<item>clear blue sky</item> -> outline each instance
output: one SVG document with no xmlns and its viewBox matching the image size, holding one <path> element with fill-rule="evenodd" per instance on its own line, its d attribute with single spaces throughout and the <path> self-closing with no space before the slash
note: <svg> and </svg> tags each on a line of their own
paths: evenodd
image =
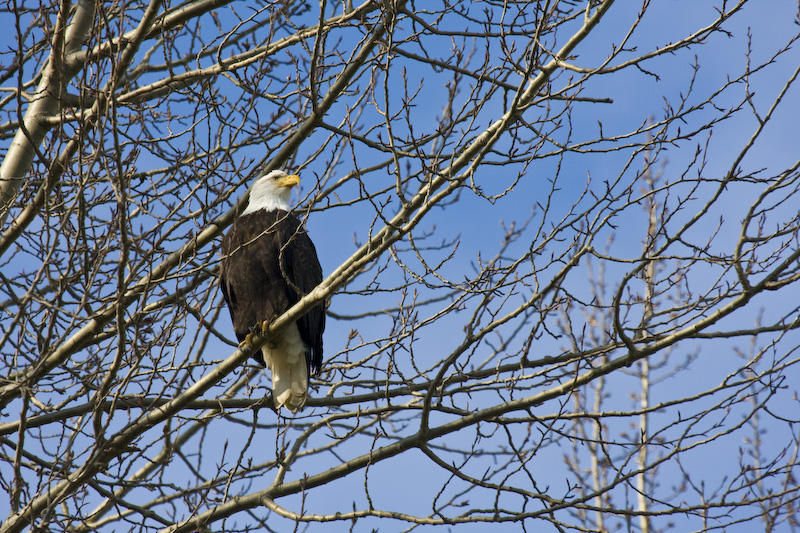
<svg viewBox="0 0 800 533">
<path fill-rule="evenodd" d="M 747 46 L 752 46 L 751 64 L 762 64 L 796 33 L 796 2 L 779 1 L 752 6 L 725 26 L 731 34 L 715 33 L 702 45 L 643 64 L 659 78 L 636 68 L 590 79 L 581 90 L 582 98 L 610 98 L 614 103 L 583 103 L 574 105 L 570 137 L 563 128 L 554 134 L 558 140 L 574 144 L 596 137 L 600 125 L 607 136 L 627 132 L 650 119 L 660 120 L 668 103 L 675 107 L 696 77 L 686 105 L 697 105 L 726 80 L 745 71 Z M 485 193 L 497 193 L 514 183 L 513 191 L 492 203 L 466 191 L 457 202 L 432 212 L 415 234 L 436 230 L 432 242 L 461 242 L 440 272 L 457 281 L 471 275 L 478 258 L 492 257 L 499 248 L 505 227 L 532 219 L 526 234 L 509 251 L 525 250 L 536 237 L 537 224 L 545 230 L 566 216 L 591 178 L 590 189 L 601 196 L 606 182 L 615 179 L 629 161 L 629 150 L 597 154 L 575 154 L 533 161 L 516 183 L 523 166 L 483 166 L 474 179 Z M 652 385 L 652 403 L 664 402 L 708 389 L 742 365 L 736 349 L 747 350 L 746 339 L 681 343 L 669 356 L 669 365 L 655 371 L 663 379 Z M 416 450 L 372 467 L 368 474 L 370 494 L 377 508 L 428 515 L 432 501 L 447 478 Z M 664 179 L 673 181 L 690 166 L 698 146 L 707 147 L 703 178 L 719 180 L 730 170 L 731 158 L 747 143 L 757 124 L 751 109 L 745 108 L 710 131 L 672 145 L 658 156 L 666 164 Z M 376 208 L 364 203 L 311 213 L 306 224 L 328 274 L 368 239 Z M 655 1 L 628 46 L 635 49 L 627 58 L 672 43 L 713 19 L 717 2 L 678 0 Z M 792 86 L 778 112 L 741 165 L 742 173 L 776 173 L 798 161 L 797 123 L 800 112 L 800 90 Z M 793 48 L 744 83 L 733 84 L 713 101 L 722 108 L 738 105 L 748 90 L 758 113 L 764 116 L 788 76 L 800 63 L 800 52 Z M 620 44 L 641 5 L 631 0 L 618 0 L 598 29 L 577 50 L 576 65 L 590 69 L 605 57 L 611 44 Z M 681 467 L 700 471 L 710 491 L 737 474 L 741 432 L 683 456 Z M 740 225 L 755 190 L 738 184 L 706 215 L 703 226 L 686 237 L 701 240 L 706 229 L 721 225 L 711 250 L 726 250 L 739 237 Z M 432 367 L 463 339 L 464 313 L 446 317 L 434 327 L 422 328 L 412 347 L 418 364 Z M 384 314 L 352 321 L 329 319 L 325 339 L 326 358 L 342 361 L 354 328 L 367 340 L 390 335 L 393 316 Z M 364 473 L 357 473 L 311 495 L 305 507 L 316 514 L 350 510 L 352 500 L 364 509 Z M 540 449 L 530 465 L 534 470 L 537 488 L 556 497 L 568 493 L 563 455 L 570 452 L 568 441 Z M 633 259 L 640 256 L 648 222 L 644 209 L 634 205 L 618 215 L 611 255 Z M 446 75 L 435 77 L 427 73 L 412 110 L 413 123 L 425 132 L 443 112 Z M 399 303 L 400 295 L 396 293 L 334 297 L 330 309 L 334 314 L 347 315 L 390 308 Z M 727 326 L 748 329 L 758 317 L 767 321 L 796 306 L 796 302 L 771 299 L 767 295 Z M 606 408 L 625 410 L 635 406 L 630 396 L 640 390 L 635 376 L 621 372 L 611 377 Z M 232 465 L 249 428 L 227 424 L 228 430 L 206 437 L 209 444 L 233 444 L 221 464 Z M 771 407 L 777 416 L 797 417 L 796 384 L 777 390 Z M 769 438 L 764 441 L 765 450 L 774 455 L 787 440 L 790 425 L 764 419 Z M 288 475 L 291 480 L 329 467 L 339 459 L 325 454 L 304 461 Z M 560 354 L 569 348 L 565 340 L 544 334 L 533 350 L 531 358 Z M 302 170 L 302 198 L 328 170 L 322 157 Z M 675 225 L 699 212 L 712 186 L 703 186 L 675 218 Z M 716 271 L 699 266 L 691 274 L 691 289 L 698 294 L 715 282 Z M 589 280 L 584 268 L 569 277 L 565 286 L 575 294 L 589 296 Z M 679 466 L 674 461 L 661 466 L 661 491 L 680 482 Z M 271 431 L 262 449 L 247 450 L 255 462 L 272 459 L 277 436 Z M 502 98 L 487 106 L 476 121 L 483 128 L 502 113 Z M 689 116 L 682 128 L 690 130 L 718 111 L 708 105 Z M 225 358 L 234 350 L 221 342 L 211 342 L 205 353 L 207 360 Z M 454 447 L 471 447 L 472 433 L 451 435 L 436 444 Z M 386 156 L 358 146 L 357 163 L 362 167 L 382 160 Z M 299 150 L 298 161 L 314 151 L 325 135 L 319 132 Z M 391 185 L 392 176 L 370 174 L 368 186 L 377 189 Z M 653 414 L 654 427 L 667 426 L 677 413 L 669 410 Z M 489 450 L 503 442 L 500 432 L 485 437 L 476 447 Z M 358 522 L 385 531 L 405 530 L 405 523 Z M 616 439 L 635 430 L 609 420 L 609 435 Z M 629 266 L 610 264 L 607 273 L 610 288 Z M 365 452 L 372 444 L 363 439 L 347 448 L 347 458 Z M 361 194 L 354 185 L 336 191 L 344 202 Z M 552 415 L 560 407 L 551 402 L 536 409 L 536 416 Z M 445 306 L 446 302 L 419 308 L 421 320 Z M 792 216 L 798 207 L 786 204 L 773 212 L 776 217 Z M 337 171 L 342 175 L 354 166 L 346 150 Z M 215 326 L 234 338 L 225 311 Z M 400 279 L 401 271 L 390 263 L 383 282 Z M 693 355 L 689 371 L 671 374 L 673 367 Z M 448 254 L 431 250 L 423 255 L 433 265 Z M 712 420 L 703 420 L 693 431 L 713 433 Z M 696 518 L 676 525 L 677 531 L 699 528 Z M 170 473 L 177 479 L 192 474 L 178 463 Z M 350 523 L 325 524 L 326 531 L 348 531 Z M 242 157 L 263 157 L 262 147 L 240 151 Z M 369 353 L 374 347 L 368 346 L 346 355 L 350 361 Z M 695 401 L 693 410 L 722 399 L 718 397 Z M 278 502 L 299 510 L 299 496 Z M 689 186 L 676 188 L 669 201 L 676 202 Z M 304 23 L 315 24 L 318 14 L 314 5 Z M 391 215 L 398 206 L 396 199 L 386 205 L 384 215 Z M 140 170 L 161 165 L 142 157 Z M 625 172 L 628 177 L 642 168 L 640 159 Z M 539 205 L 550 196 L 551 204 L 545 217 Z M 551 182 L 560 164 L 555 193 L 550 194 Z M 401 107 L 400 94 L 391 94 L 392 106 Z M 508 507 L 521 507 L 521 502 L 508 496 Z M 753 523 L 726 531 L 752 531 Z M 490 346 L 483 344 L 481 358 L 491 356 Z M 323 383 L 312 395 L 323 396 L 327 390 Z M 272 482 L 266 478 L 253 484 L 255 489 Z M 523 296 L 514 296 L 505 309 L 512 307 Z M 577 313 L 573 318 L 577 330 L 583 318 Z M 486 531 L 485 525 L 462 530 Z M 329 119 L 343 111 L 335 106 Z M 422 297 L 441 293 L 422 290 Z M 507 148 L 507 141 L 502 139 L 497 148 Z M 198 124 L 198 131 L 215 125 Z M 260 420 L 273 414 L 262 410 Z M 0 514 L 7 503 L 0 498 Z M 409 80 L 420 73 L 408 71 Z"/>
</svg>

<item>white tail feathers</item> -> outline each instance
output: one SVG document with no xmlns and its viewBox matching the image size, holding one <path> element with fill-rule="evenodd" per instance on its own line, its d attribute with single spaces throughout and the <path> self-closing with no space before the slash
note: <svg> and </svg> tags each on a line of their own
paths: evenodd
<svg viewBox="0 0 800 533">
<path fill-rule="evenodd" d="M 274 404 L 277 409 L 285 405 L 293 414 L 303 408 L 308 397 L 308 372 L 305 353 L 305 347 L 300 337 L 297 327 L 294 323 L 285 329 L 272 343 L 263 347 L 262 352 L 266 366 L 270 370 L 272 378 Z"/>
</svg>

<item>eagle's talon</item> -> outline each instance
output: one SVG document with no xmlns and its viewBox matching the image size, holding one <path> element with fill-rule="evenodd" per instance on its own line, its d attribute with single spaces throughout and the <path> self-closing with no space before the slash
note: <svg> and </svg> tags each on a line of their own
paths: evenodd
<svg viewBox="0 0 800 533">
<path fill-rule="evenodd" d="M 252 340 L 253 333 L 251 332 L 246 335 L 244 339 L 239 344 L 239 349 L 253 349 Z"/>
</svg>

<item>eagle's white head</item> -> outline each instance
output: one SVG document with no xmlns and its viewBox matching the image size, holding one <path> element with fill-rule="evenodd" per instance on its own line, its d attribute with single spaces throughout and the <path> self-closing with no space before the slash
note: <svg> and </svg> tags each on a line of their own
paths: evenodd
<svg viewBox="0 0 800 533">
<path fill-rule="evenodd" d="M 300 178 L 296 175 L 290 175 L 281 170 L 273 170 L 255 181 L 250 190 L 248 204 L 242 214 L 248 214 L 261 210 L 272 211 L 276 209 L 289 210 L 289 202 L 292 187 L 299 184 Z"/>
</svg>

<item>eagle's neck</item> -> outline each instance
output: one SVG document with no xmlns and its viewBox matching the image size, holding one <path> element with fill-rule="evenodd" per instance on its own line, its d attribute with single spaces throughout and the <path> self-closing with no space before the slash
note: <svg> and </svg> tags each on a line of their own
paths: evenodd
<svg viewBox="0 0 800 533">
<path fill-rule="evenodd" d="M 244 215 L 254 213 L 263 210 L 268 212 L 278 210 L 289 211 L 289 207 L 288 198 L 284 198 L 268 194 L 259 194 L 260 191 L 254 191 L 251 191 L 247 206 L 241 215 Z"/>
</svg>

